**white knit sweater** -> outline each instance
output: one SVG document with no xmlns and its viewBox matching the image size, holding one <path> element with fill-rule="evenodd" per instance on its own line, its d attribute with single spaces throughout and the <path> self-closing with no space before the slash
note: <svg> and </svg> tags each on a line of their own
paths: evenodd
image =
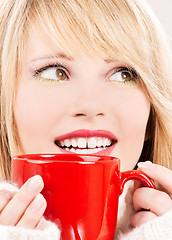
<svg viewBox="0 0 172 240">
<path fill-rule="evenodd" d="M 126 184 L 126 185 L 123 193 L 120 198 L 119 203 L 119 208 L 118 221 L 115 240 L 172 240 L 172 210 L 171 210 L 165 214 L 138 227 L 133 229 L 127 233 L 124 233 L 129 229 L 130 223 L 130 218 L 133 213 L 132 198 L 132 191 L 133 185 L 131 181 Z M 60 240 L 60 231 L 54 223 L 49 222 L 49 223 L 45 230 L 36 230 L 21 228 L 22 227 L 6 226 L 0 225 L 0 239 L 3 240 Z M 5 189 L 13 191 L 17 189 L 11 185 L 7 183 L 0 183 L 0 190 Z"/>
</svg>

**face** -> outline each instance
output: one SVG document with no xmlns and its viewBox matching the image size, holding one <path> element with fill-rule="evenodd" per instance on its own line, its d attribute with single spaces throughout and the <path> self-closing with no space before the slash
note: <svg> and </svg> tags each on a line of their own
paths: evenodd
<svg viewBox="0 0 172 240">
<path fill-rule="evenodd" d="M 69 153 L 91 153 L 109 155 L 118 157 L 121 161 L 121 171 L 132 169 L 137 162 L 141 153 L 145 136 L 146 127 L 150 110 L 150 103 L 144 92 L 138 75 L 132 67 L 116 60 L 111 62 L 98 58 L 93 58 L 89 56 L 82 55 L 76 59 L 67 57 L 61 48 L 53 44 L 49 38 L 47 46 L 47 40 L 37 32 L 34 32 L 29 39 L 27 47 L 27 60 L 23 60 L 23 68 L 19 79 L 14 106 L 15 118 L 20 138 L 22 145 L 23 153 L 60 153 L 64 152 Z M 58 59 L 54 58 L 53 55 L 57 55 Z M 51 54 L 48 47 L 51 46 Z"/>
</svg>

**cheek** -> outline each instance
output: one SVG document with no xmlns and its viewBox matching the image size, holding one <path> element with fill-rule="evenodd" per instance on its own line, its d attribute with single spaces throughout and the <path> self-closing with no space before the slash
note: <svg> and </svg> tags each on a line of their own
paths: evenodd
<svg viewBox="0 0 172 240">
<path fill-rule="evenodd" d="M 29 86 L 21 86 L 18 90 L 16 100 L 14 106 L 15 118 L 18 128 L 20 134 L 24 134 L 34 135 L 34 131 L 37 135 L 44 133 L 42 132 L 48 132 L 55 122 L 57 121 L 61 114 L 61 104 L 59 108 L 60 95 L 59 97 L 57 97 L 58 95 L 52 92 L 46 91 L 43 89 L 38 91 L 36 88 L 34 91 L 34 88 Z"/>
<path fill-rule="evenodd" d="M 138 89 L 134 90 L 127 95 L 127 94 L 120 98 L 120 103 L 116 104 L 116 112 L 118 119 L 117 125 L 119 126 L 119 141 L 117 147 L 114 152 L 121 160 L 121 170 L 128 170 L 134 168 L 134 167 L 139 159 L 143 147 L 145 136 L 146 128 L 149 116 L 150 110 L 150 103 L 143 92 Z"/>
<path fill-rule="evenodd" d="M 147 99 L 145 95 L 142 91 L 138 91 L 130 95 L 130 97 L 124 99 L 122 103 L 121 102 L 119 110 L 120 114 L 120 124 L 123 128 L 126 134 L 130 132 L 132 132 L 132 134 L 137 136 L 140 133 L 145 134 L 146 127 L 149 116 L 150 110 L 150 103 L 148 99 Z"/>
<path fill-rule="evenodd" d="M 25 90 L 19 89 L 19 90 L 17 94 L 15 105 L 15 118 L 19 129 L 29 129 L 34 126 L 35 126 L 36 128 L 38 121 L 40 125 L 44 122 L 44 117 L 46 106 L 45 107 L 45 102 L 42 102 L 40 97 L 37 94 L 37 98 L 34 93 L 32 95 L 31 92 Z M 39 120 L 43 119 L 42 120 L 42 121 Z"/>
</svg>

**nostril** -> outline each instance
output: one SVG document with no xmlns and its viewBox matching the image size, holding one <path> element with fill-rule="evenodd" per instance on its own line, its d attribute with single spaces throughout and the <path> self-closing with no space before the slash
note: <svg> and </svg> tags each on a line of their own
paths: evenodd
<svg viewBox="0 0 172 240">
<path fill-rule="evenodd" d="M 86 114 L 80 113 L 79 113 L 75 115 L 77 117 L 82 116 L 86 116 Z"/>
<path fill-rule="evenodd" d="M 86 117 L 90 115 L 91 114 L 78 113 L 74 115 L 77 117 Z M 95 116 L 104 116 L 104 114 L 102 113 L 97 113 L 99 114 L 95 114 Z"/>
<path fill-rule="evenodd" d="M 104 116 L 104 113 L 99 113 L 95 116 Z"/>
</svg>

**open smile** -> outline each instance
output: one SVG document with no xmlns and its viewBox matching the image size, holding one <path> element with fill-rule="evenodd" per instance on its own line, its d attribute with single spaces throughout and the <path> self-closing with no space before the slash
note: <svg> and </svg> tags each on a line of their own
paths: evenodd
<svg viewBox="0 0 172 240">
<path fill-rule="evenodd" d="M 82 129 L 84 130 L 79 130 L 63 135 L 59 137 L 55 140 L 55 144 L 59 147 L 62 152 L 68 152 L 79 154 L 101 154 L 105 155 L 106 153 L 108 156 L 113 149 L 117 141 L 116 137 L 110 132 L 109 131 L 99 130 L 94 131 L 86 130 Z"/>
</svg>

